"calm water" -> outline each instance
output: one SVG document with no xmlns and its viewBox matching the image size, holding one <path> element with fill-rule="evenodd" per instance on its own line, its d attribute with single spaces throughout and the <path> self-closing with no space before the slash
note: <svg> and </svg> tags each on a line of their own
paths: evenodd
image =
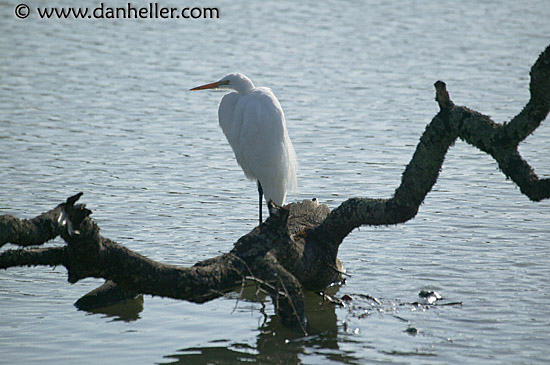
<svg viewBox="0 0 550 365">
<path fill-rule="evenodd" d="M 350 2 L 276 2 L 272 3 L 220 1 L 207 5 L 220 8 L 220 19 L 174 20 L 40 20 L 31 5 L 31 15 L 23 21 L 14 16 L 15 1 L 0 1 L 0 213 L 32 218 L 80 190 L 105 236 L 156 260 L 185 266 L 231 249 L 233 242 L 256 225 L 256 186 L 244 178 L 216 121 L 220 92 L 191 93 L 186 90 L 238 70 L 274 90 L 286 112 L 289 131 L 300 162 L 299 189 L 288 197 L 289 202 L 317 197 L 332 208 L 351 196 L 388 197 L 393 192 L 424 128 L 437 111 L 432 84 L 440 78 L 446 82 L 454 101 L 490 115 L 499 123 L 514 117 L 528 99 L 528 69 L 550 40 L 550 10 L 547 0 L 486 2 L 470 1 Z M 0 271 L 0 358 L 8 363 L 101 363 L 115 358 L 127 363 L 218 362 L 355 363 L 542 363 L 550 359 L 550 202 L 532 203 L 498 171 L 495 161 L 459 141 L 448 153 L 440 178 L 413 221 L 394 227 L 364 227 L 350 234 L 339 253 L 351 276 L 337 294 L 354 297 L 349 307 L 333 309 L 312 296 L 309 301 L 310 337 L 303 338 L 278 326 L 270 301 L 237 300 L 236 294 L 201 305 L 147 296 L 126 306 L 94 314 L 75 310 L 73 302 L 103 281 L 88 279 L 70 286 L 64 268 L 28 268 Z M 521 145 L 521 152 L 541 176 L 550 177 L 549 127 L 547 122 Z M 435 289 L 444 296 L 443 303 L 462 302 L 463 306 L 414 307 L 421 289 Z M 381 306 L 359 295 L 377 296 Z M 47 5 L 69 5 L 75 2 L 58 0 Z M 416 336 L 406 329 L 417 328 Z"/>
</svg>

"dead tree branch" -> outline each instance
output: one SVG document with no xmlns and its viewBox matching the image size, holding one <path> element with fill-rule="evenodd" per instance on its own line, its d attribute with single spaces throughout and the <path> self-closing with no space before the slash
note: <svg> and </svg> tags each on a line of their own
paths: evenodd
<svg viewBox="0 0 550 365">
<path fill-rule="evenodd" d="M 341 276 L 341 267 L 337 257 L 339 247 L 343 240 L 353 229 L 363 225 L 385 225 L 401 223 L 413 218 L 417 213 L 420 205 L 435 183 L 448 149 L 459 138 L 493 157 L 503 173 L 518 185 L 522 193 L 535 202 L 550 198 L 550 179 L 539 179 L 527 162 L 523 160 L 518 151 L 518 144 L 534 131 L 546 117 L 550 108 L 550 45 L 539 57 L 531 70 L 530 99 L 522 111 L 508 123 L 497 124 L 488 117 L 465 107 L 454 105 L 442 81 L 435 82 L 436 97 L 440 110 L 426 128 L 393 196 L 387 199 L 351 198 L 332 211 L 315 200 L 289 204 L 283 208 L 271 205 L 269 219 L 238 240 L 230 252 L 197 263 L 189 268 L 159 263 L 132 251 L 100 235 L 99 228 L 90 217 L 91 211 L 81 204 L 75 204 L 82 194 L 77 194 L 50 211 L 30 220 L 20 220 L 11 216 L 0 216 L 0 247 L 9 242 L 20 246 L 39 245 L 59 235 L 67 242 L 65 247 L 6 250 L 0 254 L 0 268 L 40 265 L 66 266 L 71 284 L 87 277 L 105 278 L 109 282 L 79 301 L 80 306 L 95 306 L 108 296 L 118 298 L 140 293 L 175 298 L 200 303 L 216 298 L 250 278 L 271 296 L 278 315 L 285 323 L 294 325 L 305 332 L 304 289 L 322 289 Z"/>
<path fill-rule="evenodd" d="M 501 171 L 519 186 L 522 193 L 534 202 L 550 198 L 550 179 L 539 179 L 527 162 L 523 160 L 517 149 L 519 144 L 539 126 L 548 114 L 550 107 L 550 46 L 545 49 L 531 69 L 530 100 L 521 112 L 508 123 L 498 124 L 492 121 L 489 117 L 461 106 L 455 106 L 448 94 L 445 83 L 439 81 L 435 83 L 437 101 L 441 111 L 434 117 L 422 136 L 411 161 L 403 172 L 401 184 L 396 190 L 393 197 L 386 199 L 351 198 L 332 211 L 325 221 L 316 230 L 317 236 L 336 251 L 344 238 L 354 229 L 362 225 L 387 225 L 401 223 L 413 218 L 416 214 L 420 205 L 435 183 L 448 149 L 459 138 L 490 155 L 496 160 Z"/>
</svg>

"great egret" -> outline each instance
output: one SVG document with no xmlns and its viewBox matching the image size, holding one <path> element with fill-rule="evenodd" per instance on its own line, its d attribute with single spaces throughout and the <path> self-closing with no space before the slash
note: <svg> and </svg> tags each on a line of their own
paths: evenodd
<svg viewBox="0 0 550 365">
<path fill-rule="evenodd" d="M 237 73 L 228 75 L 218 81 L 193 88 L 189 90 L 219 89 L 218 88 L 236 90 L 222 97 L 218 110 L 219 124 L 233 150 L 238 163 L 248 178 L 257 181 L 259 196 L 259 222 L 262 223 L 262 195 L 265 195 L 266 201 L 271 201 L 280 206 L 284 203 L 286 192 L 296 186 L 296 176 L 297 164 L 295 152 L 287 132 L 284 114 L 281 105 L 270 89 L 265 87 L 255 87 L 251 80 L 245 75 Z"/>
</svg>

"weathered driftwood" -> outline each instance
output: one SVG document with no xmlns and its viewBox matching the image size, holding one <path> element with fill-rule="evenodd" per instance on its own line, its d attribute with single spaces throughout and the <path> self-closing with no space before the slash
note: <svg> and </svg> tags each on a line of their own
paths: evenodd
<svg viewBox="0 0 550 365">
<path fill-rule="evenodd" d="M 324 288 L 339 277 L 341 270 L 337 256 L 340 243 L 353 229 L 363 225 L 385 225 L 402 223 L 414 217 L 425 197 L 435 183 L 448 148 L 459 138 L 489 154 L 496 160 L 502 172 L 519 186 L 522 193 L 534 201 L 550 198 L 550 179 L 539 179 L 527 162 L 522 159 L 517 149 L 519 143 L 535 130 L 546 117 L 550 108 L 550 45 L 539 57 L 531 70 L 530 99 L 522 111 L 508 123 L 497 124 L 488 117 L 465 107 L 455 106 L 448 95 L 445 84 L 440 81 L 435 83 L 436 97 L 440 110 L 427 127 L 421 138 L 411 161 L 403 172 L 401 184 L 390 199 L 350 198 L 332 211 L 314 200 L 290 204 L 285 207 L 270 206 L 270 216 L 265 222 L 238 240 L 230 252 L 198 263 L 191 267 L 182 267 L 155 262 L 101 236 L 98 227 L 89 216 L 91 212 L 82 205 L 75 204 L 82 194 L 75 195 L 54 209 L 31 220 L 22 220 L 9 216 L 0 216 L 0 246 L 10 242 L 21 246 L 38 245 L 59 235 L 65 240 L 67 246 L 55 248 L 6 250 L 0 256 L 0 268 L 29 265 L 62 265 L 67 268 L 69 281 L 73 283 L 87 277 L 106 278 L 109 282 L 80 301 L 80 306 L 95 306 L 97 301 L 130 297 L 138 293 L 157 295 L 201 303 L 218 297 L 244 281 L 251 280 L 268 292 L 273 299 L 277 313 L 284 323 L 298 326 L 305 332 L 304 290 L 318 290 Z"/>
</svg>

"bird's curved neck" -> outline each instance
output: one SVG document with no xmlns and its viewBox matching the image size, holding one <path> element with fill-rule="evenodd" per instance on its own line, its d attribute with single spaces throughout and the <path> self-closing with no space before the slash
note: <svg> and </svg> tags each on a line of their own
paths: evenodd
<svg viewBox="0 0 550 365">
<path fill-rule="evenodd" d="M 242 94 L 247 94 L 249 93 L 255 88 L 252 82 L 243 80 L 243 82 L 241 82 L 238 84 L 233 86 L 233 89 L 239 93 Z"/>
</svg>

